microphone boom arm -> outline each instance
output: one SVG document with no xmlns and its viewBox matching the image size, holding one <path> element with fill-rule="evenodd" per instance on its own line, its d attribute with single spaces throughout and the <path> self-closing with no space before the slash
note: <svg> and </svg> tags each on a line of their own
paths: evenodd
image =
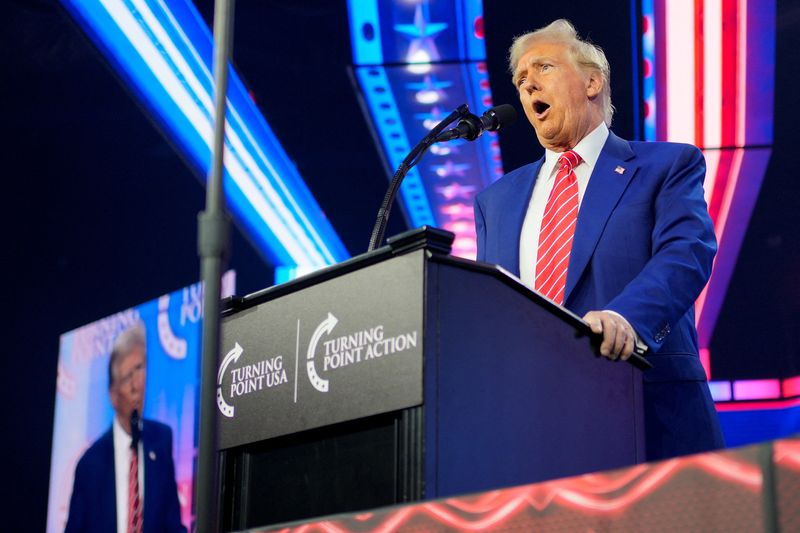
<svg viewBox="0 0 800 533">
<path fill-rule="evenodd" d="M 466 104 L 462 104 L 432 129 L 426 135 L 411 151 L 400 164 L 392 178 L 377 215 L 367 251 L 372 251 L 382 243 L 391 209 L 395 198 L 401 184 L 408 172 L 419 160 L 428 148 L 437 142 L 438 135 L 449 125 L 456 120 L 469 115 L 469 109 Z"/>
</svg>

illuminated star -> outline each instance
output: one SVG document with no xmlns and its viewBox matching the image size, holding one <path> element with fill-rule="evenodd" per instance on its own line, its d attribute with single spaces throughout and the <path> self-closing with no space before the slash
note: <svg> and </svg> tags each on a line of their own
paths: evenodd
<svg viewBox="0 0 800 533">
<path fill-rule="evenodd" d="M 449 217 L 458 219 L 471 217 L 473 214 L 473 206 L 463 203 L 456 203 L 443 205 L 439 208 L 441 213 Z"/>
<path fill-rule="evenodd" d="M 464 163 L 458 164 L 449 159 L 442 165 L 432 165 L 431 168 L 439 177 L 457 176 L 461 177 L 465 175 L 465 171 L 471 168 L 471 165 Z"/>
<path fill-rule="evenodd" d="M 428 17 L 428 5 L 420 3 L 415 7 L 414 20 L 412 24 L 395 24 L 394 29 L 410 39 L 409 48 L 406 56 L 408 63 L 425 63 L 439 60 L 440 56 L 434 41 L 435 36 L 443 31 L 448 27 L 448 23 L 437 23 L 429 22 Z"/>
<path fill-rule="evenodd" d="M 437 187 L 436 191 L 440 194 L 447 200 L 451 200 L 458 197 L 469 199 L 475 191 L 477 187 L 470 185 L 465 186 L 455 182 L 442 187 Z"/>
<path fill-rule="evenodd" d="M 423 127 L 430 130 L 438 124 L 442 119 L 444 114 L 442 109 L 438 106 L 433 106 L 429 113 L 416 113 L 413 115 L 415 119 L 422 120 Z"/>
<path fill-rule="evenodd" d="M 432 75 L 428 76 L 425 76 L 422 82 L 415 82 L 407 83 L 406 87 L 411 90 L 431 90 L 438 91 L 452 86 L 452 82 L 446 81 L 438 81 L 436 77 Z"/>
<path fill-rule="evenodd" d="M 414 82 L 406 84 L 406 88 L 413 91 L 417 91 L 415 98 L 419 103 L 428 105 L 437 103 L 443 95 L 442 90 L 451 86 L 453 82 L 443 81 L 439 81 L 432 75 L 426 75 L 422 82 Z"/>
</svg>

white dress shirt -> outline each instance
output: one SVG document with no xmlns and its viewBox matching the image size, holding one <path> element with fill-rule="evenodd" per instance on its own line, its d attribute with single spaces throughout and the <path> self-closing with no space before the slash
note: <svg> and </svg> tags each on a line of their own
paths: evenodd
<svg viewBox="0 0 800 533">
<path fill-rule="evenodd" d="M 130 464 L 130 450 L 132 438 L 122 427 L 115 415 L 112 426 L 114 453 L 116 503 L 117 533 L 127 533 L 128 519 L 128 483 Z M 138 446 L 138 470 L 140 503 L 144 508 L 144 474 L 143 447 L 141 439 Z"/>
<path fill-rule="evenodd" d="M 524 285 L 532 289 L 535 285 L 535 267 L 537 259 L 539 235 L 546 204 L 555 183 L 555 177 L 558 171 L 557 162 L 561 154 L 550 150 L 546 150 L 544 162 L 540 169 L 523 223 L 520 239 L 520 277 Z M 593 170 L 602 149 L 610 132 L 603 121 L 598 126 L 578 143 L 573 149 L 584 161 L 574 169 L 578 184 L 578 196 L 579 208 Z"/>
<path fill-rule="evenodd" d="M 520 237 L 520 278 L 523 284 L 532 289 L 535 289 L 535 266 L 537 261 L 539 234 L 547 202 L 555 183 L 555 179 L 558 169 L 557 163 L 561 153 L 546 150 L 544 162 L 541 167 L 534 186 L 528 208 L 524 219 Z M 572 149 L 582 158 L 582 163 L 574 168 L 578 186 L 578 199 L 579 209 L 590 178 L 609 133 L 606 124 L 602 122 Z M 636 350 L 641 354 L 648 349 L 634 329 Z M 620 318 L 628 324 L 627 319 L 618 313 L 607 310 Z"/>
</svg>

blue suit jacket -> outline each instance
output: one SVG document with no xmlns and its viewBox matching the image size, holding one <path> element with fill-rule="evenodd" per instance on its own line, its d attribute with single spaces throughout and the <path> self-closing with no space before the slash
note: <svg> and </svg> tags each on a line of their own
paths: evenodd
<svg viewBox="0 0 800 533">
<path fill-rule="evenodd" d="M 693 304 L 709 278 L 716 249 L 715 235 L 703 195 L 702 182 L 706 172 L 702 153 L 692 145 L 648 142 L 628 142 L 610 133 L 593 171 L 580 207 L 567 274 L 564 306 L 580 316 L 591 310 L 614 310 L 626 318 L 650 349 L 648 358 L 655 367 L 643 374 L 648 460 L 724 447 L 715 408 L 708 392 L 704 370 L 699 362 Z M 519 244 L 522 225 L 537 175 L 545 158 L 507 174 L 476 197 L 475 214 L 479 260 L 497 264 L 519 276 Z"/>
<path fill-rule="evenodd" d="M 65 532 L 113 532 L 117 531 L 116 516 L 116 497 L 113 436 L 110 428 L 84 454 L 79 461 L 76 468 L 68 518 Z M 144 477 L 144 500 L 143 533 L 170 532 L 186 532 L 180 521 L 180 513 L 172 452 L 172 434 L 169 426 L 145 419 L 142 430 Z"/>
</svg>

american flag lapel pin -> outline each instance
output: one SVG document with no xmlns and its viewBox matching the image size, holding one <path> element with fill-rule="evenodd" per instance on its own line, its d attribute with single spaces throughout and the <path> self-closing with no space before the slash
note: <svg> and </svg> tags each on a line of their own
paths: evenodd
<svg viewBox="0 0 800 533">
<path fill-rule="evenodd" d="M 615 169 L 615 171 L 616 173 L 621 175 L 624 174 L 625 170 L 625 168 L 621 166 L 617 166 Z"/>
</svg>

